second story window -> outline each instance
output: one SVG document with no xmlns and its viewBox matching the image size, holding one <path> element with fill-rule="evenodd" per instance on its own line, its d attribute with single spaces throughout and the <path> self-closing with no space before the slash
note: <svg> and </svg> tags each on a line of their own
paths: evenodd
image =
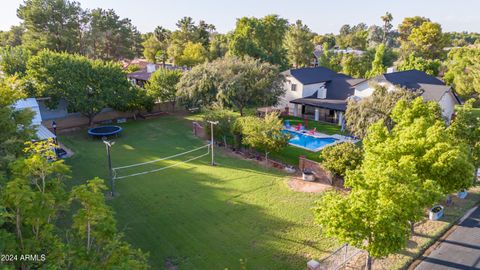
<svg viewBox="0 0 480 270">
<path fill-rule="evenodd" d="M 296 87 L 297 85 L 293 83 L 291 83 L 291 91 L 296 91 Z"/>
</svg>

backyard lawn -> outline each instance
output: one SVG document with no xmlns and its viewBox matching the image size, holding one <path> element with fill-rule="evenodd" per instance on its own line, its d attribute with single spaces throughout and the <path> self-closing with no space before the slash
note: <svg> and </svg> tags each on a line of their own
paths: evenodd
<svg viewBox="0 0 480 270">
<path fill-rule="evenodd" d="M 311 207 L 319 195 L 293 192 L 288 188 L 285 175 L 281 172 L 266 170 L 256 164 L 217 152 L 216 160 L 220 165 L 216 167 L 209 166 L 210 160 L 207 156 L 190 163 L 155 173 L 118 180 L 116 186 L 119 196 L 108 201 L 115 210 L 119 230 L 124 232 L 129 243 L 150 253 L 151 269 L 169 269 L 171 265 L 178 265 L 180 269 L 240 269 L 242 259 L 246 262 L 246 269 L 298 269 L 305 268 L 306 261 L 312 258 L 320 258 L 339 245 L 334 240 L 323 238 L 318 227 L 314 222 Z M 156 159 L 201 146 L 204 142 L 192 136 L 189 122 L 173 116 L 166 116 L 161 118 L 123 124 L 124 132 L 112 148 L 113 167 Z M 78 184 L 96 176 L 108 178 L 105 147 L 101 141 L 88 138 L 85 130 L 61 136 L 58 139 L 76 154 L 67 160 L 73 171 L 72 184 Z M 156 165 L 163 166 L 170 163 L 164 162 Z"/>
</svg>

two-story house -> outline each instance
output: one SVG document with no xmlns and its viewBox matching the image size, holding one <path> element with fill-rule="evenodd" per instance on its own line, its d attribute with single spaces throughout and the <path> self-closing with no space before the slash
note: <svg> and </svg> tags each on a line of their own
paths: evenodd
<svg viewBox="0 0 480 270">
<path fill-rule="evenodd" d="M 353 85 L 360 81 L 357 79 L 353 79 L 346 75 L 337 73 L 325 67 L 314 67 L 310 68 L 291 69 L 284 72 L 286 93 L 280 100 L 279 105 L 276 107 L 287 112 L 286 113 L 301 117 L 306 117 L 313 120 L 334 123 L 342 125 L 344 120 L 343 116 L 347 105 L 347 98 L 353 95 L 355 91 Z"/>
<path fill-rule="evenodd" d="M 284 86 L 286 91 L 285 95 L 281 97 L 277 108 L 288 114 L 313 120 L 334 123 L 344 126 L 344 114 L 346 110 L 349 99 L 359 100 L 373 94 L 374 88 L 373 83 L 381 85 L 392 91 L 398 87 L 417 92 L 426 101 L 433 101 L 438 102 L 442 110 L 442 114 L 447 121 L 450 121 L 454 113 L 455 106 L 462 103 L 451 87 L 446 85 L 442 80 L 418 70 L 414 70 L 386 73 L 370 79 L 353 79 L 346 75 L 337 73 L 325 67 L 313 67 L 288 70 L 282 73 L 286 78 Z"/>
</svg>

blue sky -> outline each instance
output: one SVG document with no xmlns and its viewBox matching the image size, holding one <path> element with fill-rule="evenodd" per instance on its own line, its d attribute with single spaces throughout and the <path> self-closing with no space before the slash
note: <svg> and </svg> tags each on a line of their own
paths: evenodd
<svg viewBox="0 0 480 270">
<path fill-rule="evenodd" d="M 441 23 L 445 31 L 465 31 L 480 32 L 480 1 L 476 0 L 360 0 L 295 0 L 222 0 L 118 0 L 80 0 L 82 7 L 91 9 L 97 7 L 112 8 L 122 17 L 129 17 L 141 32 L 153 31 L 157 24 L 174 30 L 176 21 L 183 16 L 191 16 L 196 21 L 202 19 L 215 25 L 219 32 L 226 32 L 234 28 L 236 18 L 244 16 L 254 16 L 259 17 L 269 14 L 278 14 L 292 22 L 299 19 L 305 22 L 314 32 L 321 33 L 337 32 L 344 23 L 353 24 L 363 22 L 369 24 L 381 24 L 379 17 L 388 11 L 394 15 L 394 26 L 398 25 L 404 17 L 418 15 L 428 17 L 437 22 Z M 2 0 L 0 11 L 0 30 L 7 30 L 12 24 L 18 24 L 19 20 L 16 16 L 16 9 L 23 0 Z"/>
</svg>

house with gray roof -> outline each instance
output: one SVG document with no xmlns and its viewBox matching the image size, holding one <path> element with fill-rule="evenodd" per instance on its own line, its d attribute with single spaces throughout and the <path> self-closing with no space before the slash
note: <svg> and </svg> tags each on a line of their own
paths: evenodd
<svg viewBox="0 0 480 270">
<path fill-rule="evenodd" d="M 343 121 L 343 117 L 347 104 L 347 99 L 354 94 L 355 90 L 353 85 L 357 80 L 324 67 L 312 67 L 308 68 L 291 69 L 284 72 L 286 93 L 281 99 L 277 108 L 285 111 L 289 114 L 296 116 L 309 118 L 313 120 L 334 123 L 342 125 Z"/>
<path fill-rule="evenodd" d="M 439 78 L 429 75 L 422 71 L 416 70 L 409 70 L 407 71 L 386 73 L 370 79 L 357 82 L 354 86 L 355 90 L 354 96 L 358 99 L 367 97 L 373 94 L 374 88 L 373 83 L 375 83 L 383 86 L 388 90 L 394 91 L 398 87 L 409 90 L 418 92 L 421 97 L 426 101 L 434 101 L 440 104 L 443 117 L 449 122 L 454 114 L 455 106 L 462 103 L 461 101 L 452 88 L 448 86 Z"/>
<path fill-rule="evenodd" d="M 324 67 L 312 67 L 308 68 L 291 69 L 284 72 L 285 80 L 284 85 L 286 92 L 280 99 L 279 104 L 277 108 L 288 114 L 317 121 L 333 123 L 344 126 L 344 114 L 346 110 L 349 99 L 359 100 L 373 94 L 374 88 L 373 83 L 381 85 L 392 91 L 399 87 L 419 93 L 425 101 L 433 101 L 438 102 L 442 110 L 442 114 L 447 121 L 450 121 L 454 113 L 455 106 L 462 103 L 451 87 L 446 85 L 442 80 L 418 70 L 414 70 L 386 73 L 368 80 L 366 79 L 354 79 L 346 75 L 337 73 L 334 71 Z"/>
</svg>

